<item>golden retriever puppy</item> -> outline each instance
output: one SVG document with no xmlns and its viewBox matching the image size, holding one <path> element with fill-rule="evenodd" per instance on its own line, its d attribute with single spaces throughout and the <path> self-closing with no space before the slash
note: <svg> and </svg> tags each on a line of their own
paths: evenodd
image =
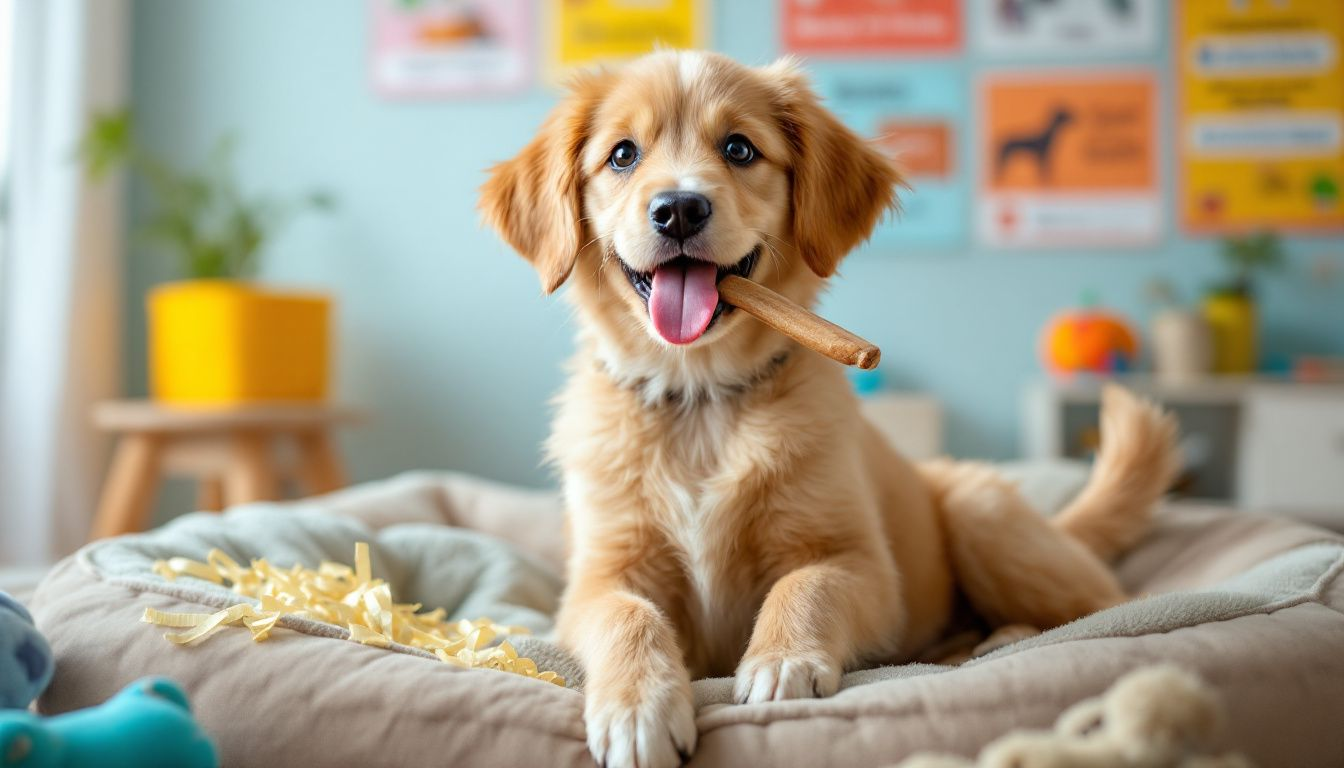
<svg viewBox="0 0 1344 768">
<path fill-rule="evenodd" d="M 988 466 L 940 462 L 917 468 L 901 458 L 863 419 L 841 368 L 719 301 L 716 282 L 728 273 L 744 275 L 804 305 L 813 304 L 827 277 L 894 203 L 899 177 L 888 160 L 824 109 L 793 61 L 753 69 L 707 52 L 659 52 L 618 71 L 583 75 L 521 154 L 494 167 L 481 195 L 484 216 L 538 271 L 547 293 L 566 283 L 581 322 L 571 377 L 560 398 L 548 454 L 562 471 L 570 540 L 567 589 L 558 618 L 558 636 L 586 667 L 585 719 L 591 753 L 604 765 L 660 768 L 684 761 L 697 744 L 690 681 L 695 676 L 733 674 L 737 699 L 751 704 L 835 693 L 845 668 L 913 657 L 941 638 L 959 593 L 990 623 L 1051 627 L 1126 599 L 1104 560 L 1139 538 L 1174 469 L 1173 425 L 1155 409 L 1117 389 L 1105 395 L 1102 450 L 1089 486 L 1079 499 L 1052 521 L 1031 510 L 1010 484 Z"/>
</svg>

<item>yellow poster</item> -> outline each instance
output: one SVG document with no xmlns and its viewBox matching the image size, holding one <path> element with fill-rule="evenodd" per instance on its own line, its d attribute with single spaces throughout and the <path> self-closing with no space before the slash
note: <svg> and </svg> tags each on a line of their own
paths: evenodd
<svg viewBox="0 0 1344 768">
<path fill-rule="evenodd" d="M 552 78 L 558 78 L 573 69 L 631 59 L 660 47 L 682 49 L 707 47 L 707 0 L 548 0 L 548 11 Z"/>
<path fill-rule="evenodd" d="M 1344 3 L 1339 0 L 1183 0 L 1175 4 L 1182 172 L 1180 191 L 1181 216 L 1187 231 L 1212 232 L 1268 228 L 1284 231 L 1344 230 L 1344 56 Z"/>
</svg>

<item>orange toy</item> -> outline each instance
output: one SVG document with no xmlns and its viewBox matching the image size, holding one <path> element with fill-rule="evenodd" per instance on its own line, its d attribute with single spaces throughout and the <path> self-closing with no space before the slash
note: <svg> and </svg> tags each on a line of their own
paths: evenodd
<svg viewBox="0 0 1344 768">
<path fill-rule="evenodd" d="M 1136 361 L 1139 347 L 1136 333 L 1125 319 L 1113 313 L 1093 308 L 1086 308 L 1061 312 L 1047 324 L 1041 339 L 1041 354 L 1046 367 L 1056 373 L 1116 373 L 1130 370 Z"/>
</svg>

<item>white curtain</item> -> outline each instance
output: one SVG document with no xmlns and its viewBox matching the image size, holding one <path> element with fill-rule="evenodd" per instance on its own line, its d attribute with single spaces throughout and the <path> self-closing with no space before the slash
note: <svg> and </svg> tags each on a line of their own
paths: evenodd
<svg viewBox="0 0 1344 768">
<path fill-rule="evenodd" d="M 87 184 L 73 154 L 91 113 L 124 106 L 128 62 L 128 0 L 14 0 L 10 209 L 6 241 L 0 249 L 0 566 L 40 566 L 78 547 L 86 539 L 105 463 L 107 444 L 90 426 L 90 405 L 119 391 L 120 273 L 121 224 L 118 183 Z"/>
</svg>

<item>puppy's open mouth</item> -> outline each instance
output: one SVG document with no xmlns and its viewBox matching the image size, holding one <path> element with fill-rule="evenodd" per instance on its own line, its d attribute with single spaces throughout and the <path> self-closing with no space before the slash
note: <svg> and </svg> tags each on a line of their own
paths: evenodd
<svg viewBox="0 0 1344 768">
<path fill-rule="evenodd" d="M 654 329 L 664 340 L 677 345 L 689 344 L 702 336 L 722 314 L 734 308 L 719 299 L 717 283 L 728 275 L 749 276 L 760 257 L 761 249 L 759 245 L 729 268 L 683 255 L 663 263 L 650 272 L 638 272 L 618 257 L 624 273 L 637 294 L 645 301 Z"/>
</svg>

